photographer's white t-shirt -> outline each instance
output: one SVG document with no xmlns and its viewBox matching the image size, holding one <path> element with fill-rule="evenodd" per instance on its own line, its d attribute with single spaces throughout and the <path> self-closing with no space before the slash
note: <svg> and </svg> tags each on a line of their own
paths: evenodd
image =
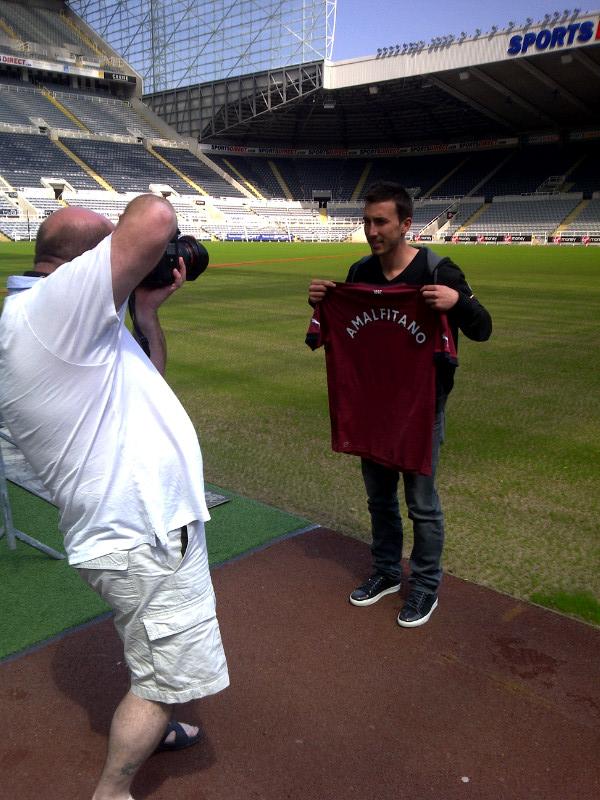
<svg viewBox="0 0 600 800">
<path fill-rule="evenodd" d="M 126 304 L 117 312 L 113 299 L 110 258 L 111 236 L 107 237 L 95 248 L 63 266 L 28 289 L 6 298 L 0 322 L 0 411 L 10 433 L 60 510 L 60 526 L 71 565 L 119 550 L 128 550 L 142 543 L 166 542 L 166 533 L 196 519 L 209 520 L 204 494 L 202 458 L 196 431 L 178 399 L 124 325 Z"/>
</svg>

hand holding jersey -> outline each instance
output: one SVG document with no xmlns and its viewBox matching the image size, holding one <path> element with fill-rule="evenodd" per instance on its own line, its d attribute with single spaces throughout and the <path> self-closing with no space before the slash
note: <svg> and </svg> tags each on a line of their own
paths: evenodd
<svg viewBox="0 0 600 800">
<path fill-rule="evenodd" d="M 442 312 L 446 312 L 455 306 L 459 299 L 459 295 L 458 291 L 448 286 L 437 284 L 428 284 L 421 287 L 421 294 L 426 304 L 436 311 Z"/>
<path fill-rule="evenodd" d="M 314 306 L 315 304 L 320 302 L 324 299 L 329 288 L 335 288 L 336 283 L 330 280 L 313 279 L 309 287 L 309 303 Z"/>
</svg>

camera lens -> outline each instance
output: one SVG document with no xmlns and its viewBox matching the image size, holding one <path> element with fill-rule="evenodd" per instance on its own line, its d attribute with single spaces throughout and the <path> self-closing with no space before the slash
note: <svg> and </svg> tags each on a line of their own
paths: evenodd
<svg viewBox="0 0 600 800">
<path fill-rule="evenodd" d="M 208 253 L 205 247 L 201 244 L 192 236 L 181 236 L 177 241 L 178 254 L 183 258 L 186 268 L 186 280 L 196 280 L 207 268 L 209 261 Z"/>
</svg>

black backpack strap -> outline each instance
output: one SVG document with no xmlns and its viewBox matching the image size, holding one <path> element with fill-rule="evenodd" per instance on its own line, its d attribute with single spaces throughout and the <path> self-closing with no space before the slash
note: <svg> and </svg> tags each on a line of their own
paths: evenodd
<svg viewBox="0 0 600 800">
<path fill-rule="evenodd" d="M 431 283 L 436 284 L 438 275 L 438 268 L 440 263 L 446 259 L 439 255 L 429 248 L 424 247 L 427 255 L 427 263 L 428 273 L 431 279 Z"/>
<path fill-rule="evenodd" d="M 353 264 L 350 268 L 346 282 L 350 283 L 354 283 L 356 274 L 360 266 L 367 262 L 373 256 L 366 256 L 361 259 Z"/>
</svg>

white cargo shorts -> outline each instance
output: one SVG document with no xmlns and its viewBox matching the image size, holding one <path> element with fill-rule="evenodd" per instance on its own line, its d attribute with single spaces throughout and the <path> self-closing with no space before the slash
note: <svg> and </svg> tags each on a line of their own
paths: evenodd
<svg viewBox="0 0 600 800">
<path fill-rule="evenodd" d="M 184 528 L 169 532 L 167 546 L 143 544 L 129 551 L 117 552 L 76 565 L 77 570 L 85 582 L 113 608 L 115 627 L 124 644 L 125 659 L 131 674 L 131 691 L 139 697 L 169 704 L 185 702 L 218 692 L 229 685 L 228 671 L 216 614 L 215 598 L 209 571 L 203 522 L 195 521 Z"/>
</svg>

